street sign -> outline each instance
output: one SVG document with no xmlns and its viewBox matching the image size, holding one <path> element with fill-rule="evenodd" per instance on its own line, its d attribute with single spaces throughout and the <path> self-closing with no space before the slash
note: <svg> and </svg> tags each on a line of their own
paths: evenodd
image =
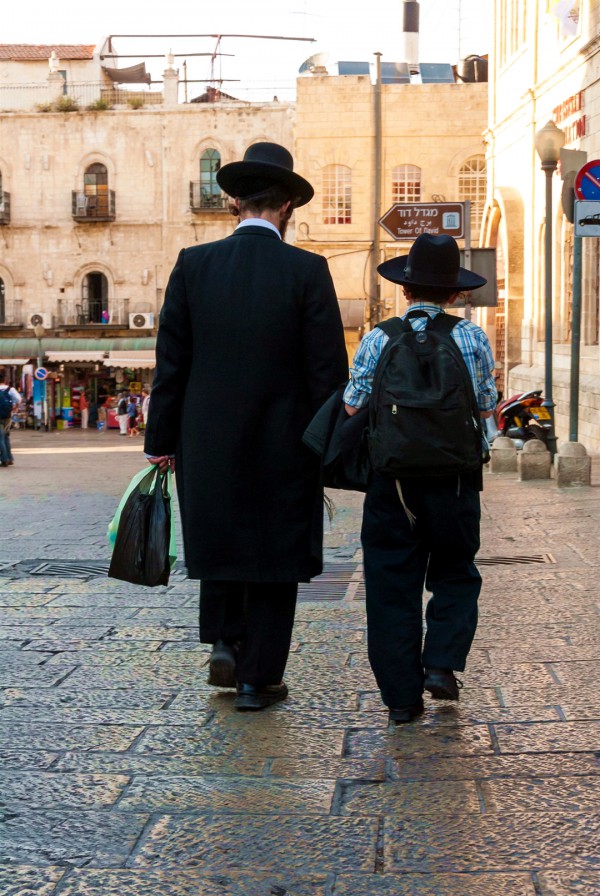
<svg viewBox="0 0 600 896">
<path fill-rule="evenodd" d="M 600 237 L 600 197 L 598 201 L 575 201 L 574 206 L 574 230 L 575 236 L 586 237 Z"/>
<path fill-rule="evenodd" d="M 586 163 L 577 173 L 574 186 L 577 199 L 591 201 L 596 200 L 600 200 L 600 160 L 593 160 Z"/>
<path fill-rule="evenodd" d="M 378 223 L 393 239 L 407 241 L 414 240 L 422 234 L 438 235 L 447 234 L 459 239 L 464 237 L 464 203 L 403 203 L 393 205 L 381 218 Z"/>
<path fill-rule="evenodd" d="M 39 381 L 43 381 L 47 379 L 48 373 L 47 369 L 43 367 L 38 367 L 34 372 L 34 377 Z"/>
</svg>

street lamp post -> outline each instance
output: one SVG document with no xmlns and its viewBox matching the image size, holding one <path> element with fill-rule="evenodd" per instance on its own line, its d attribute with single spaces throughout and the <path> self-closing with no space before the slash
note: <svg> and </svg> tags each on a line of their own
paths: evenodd
<svg viewBox="0 0 600 896">
<path fill-rule="evenodd" d="M 552 296 L 553 245 L 552 236 L 552 177 L 557 168 L 561 149 L 564 145 L 566 134 L 550 121 L 535 134 L 535 147 L 541 161 L 541 166 L 546 176 L 545 215 L 545 399 L 544 404 L 550 413 L 550 428 L 548 438 L 548 447 L 552 456 L 556 455 L 556 442 L 553 394 L 553 361 L 552 357 L 553 343 L 552 325 L 553 321 Z"/>
</svg>

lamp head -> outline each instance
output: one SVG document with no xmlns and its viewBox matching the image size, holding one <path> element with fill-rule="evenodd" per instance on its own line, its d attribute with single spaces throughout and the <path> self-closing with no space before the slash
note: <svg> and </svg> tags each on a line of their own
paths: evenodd
<svg viewBox="0 0 600 896">
<path fill-rule="evenodd" d="M 42 339 L 45 333 L 45 327 L 39 324 L 33 328 L 35 336 L 38 340 Z"/>
<path fill-rule="evenodd" d="M 554 170 L 557 166 L 560 156 L 560 151 L 565 142 L 565 135 L 563 131 L 557 127 L 553 121 L 549 121 L 546 125 L 536 132 L 535 137 L 535 147 L 541 161 L 543 169 Z"/>
</svg>

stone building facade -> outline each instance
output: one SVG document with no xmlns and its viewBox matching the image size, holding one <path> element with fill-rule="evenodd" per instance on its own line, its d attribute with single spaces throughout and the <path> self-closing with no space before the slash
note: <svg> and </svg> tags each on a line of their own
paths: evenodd
<svg viewBox="0 0 600 896">
<path fill-rule="evenodd" d="M 409 251 L 410 242 L 395 242 L 376 221 L 395 202 L 473 201 L 475 242 L 486 191 L 485 150 L 481 136 L 487 121 L 487 87 L 486 83 L 381 84 L 380 166 L 376 165 L 375 89 L 370 76 L 315 73 L 298 77 L 296 102 L 241 102 L 211 89 L 202 102 L 178 103 L 177 71 L 167 69 L 161 98 L 135 108 L 118 96 L 109 109 L 80 104 L 70 111 L 57 111 L 44 103 L 0 112 L 0 360 L 35 358 L 39 350 L 32 327 L 44 327 L 43 348 L 46 359 L 92 376 L 98 367 L 117 370 L 120 358 L 150 366 L 157 321 L 169 273 L 181 247 L 225 237 L 235 225 L 214 178 L 219 165 L 242 157 L 247 146 L 258 140 L 276 141 L 292 149 L 297 169 L 315 185 L 315 199 L 295 214 L 287 239 L 328 258 L 339 297 L 350 356 L 375 312 L 382 318 L 402 309 L 400 292 L 387 283 L 382 287 L 374 272 L 379 260 Z M 57 91 L 56 70 L 42 76 L 38 57 L 32 59 L 41 99 Z M 90 83 L 98 83 L 98 53 L 89 58 Z M 10 51 L 0 48 L 6 74 Z M 18 83 L 23 82 L 23 61 L 18 60 Z M 60 50 L 78 57 L 78 49 Z"/>
<path fill-rule="evenodd" d="M 600 68 L 600 4 L 595 0 L 568 3 L 495 0 L 495 39 L 490 61 L 490 101 L 487 137 L 488 195 L 482 233 L 484 244 L 496 247 L 499 261 L 499 290 L 497 356 L 502 364 L 503 383 L 509 394 L 545 386 L 545 245 L 546 177 L 535 149 L 535 133 L 551 120 L 565 133 L 565 149 L 586 151 L 588 160 L 600 159 L 600 92 L 597 79 Z M 565 441 L 569 436 L 569 398 L 573 280 L 573 226 L 564 214 L 561 200 L 562 184 L 560 168 L 552 177 L 552 243 L 553 384 L 558 439 Z M 600 250 L 598 238 L 584 238 L 583 247 L 581 374 L 579 404 L 579 439 L 590 451 L 600 451 Z"/>
</svg>

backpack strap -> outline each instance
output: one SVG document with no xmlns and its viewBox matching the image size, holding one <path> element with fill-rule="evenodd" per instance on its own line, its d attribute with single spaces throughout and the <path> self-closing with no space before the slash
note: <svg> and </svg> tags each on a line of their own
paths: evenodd
<svg viewBox="0 0 600 896">
<path fill-rule="evenodd" d="M 405 331 L 405 328 L 402 319 L 399 317 L 393 317 L 377 323 L 377 327 L 385 333 L 391 339 Z"/>
<path fill-rule="evenodd" d="M 453 329 L 462 319 L 460 317 L 446 313 L 439 313 L 430 319 L 429 327 L 443 335 L 450 335 Z"/>
</svg>

